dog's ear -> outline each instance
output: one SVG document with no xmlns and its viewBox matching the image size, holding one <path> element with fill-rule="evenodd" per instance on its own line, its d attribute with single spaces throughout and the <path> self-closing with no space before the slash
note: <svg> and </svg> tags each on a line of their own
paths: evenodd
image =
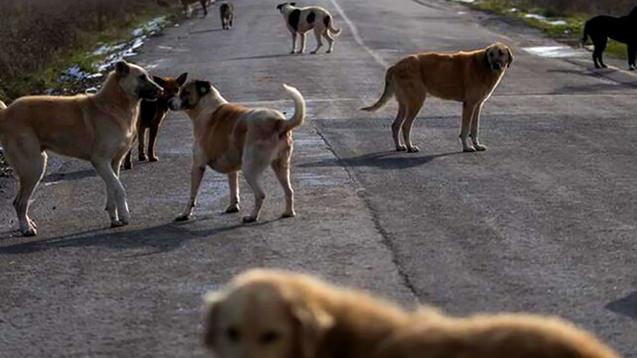
<svg viewBox="0 0 637 358">
<path fill-rule="evenodd" d="M 294 2 L 288 3 L 292 6 L 296 6 L 296 3 Z"/>
<path fill-rule="evenodd" d="M 203 337 L 205 346 L 212 349 L 215 345 L 219 313 L 221 303 L 225 297 L 224 293 L 216 292 L 212 292 L 204 295 L 204 302 L 206 306 L 204 320 L 204 333 Z"/>
<path fill-rule="evenodd" d="M 176 81 L 180 87 L 182 87 L 186 81 L 188 76 L 188 73 L 182 73 L 176 80 Z"/>
<path fill-rule="evenodd" d="M 129 64 L 125 61 L 120 61 L 115 64 L 115 68 L 116 74 L 123 77 L 124 76 L 128 75 L 129 71 L 130 73 L 130 68 Z"/>
<path fill-rule="evenodd" d="M 335 323 L 334 319 L 331 315 L 324 311 L 315 307 L 307 306 L 303 307 L 296 307 L 292 308 L 292 317 L 297 327 L 299 346 L 300 350 L 299 354 L 304 358 L 314 357 L 321 341 L 329 329 L 333 327 Z"/>
<path fill-rule="evenodd" d="M 508 69 L 511 65 L 513 61 L 514 57 L 510 49 L 510 48 L 507 47 L 508 60 L 507 61 L 507 67 Z"/>
<path fill-rule="evenodd" d="M 158 76 L 153 76 L 153 81 L 161 87 L 163 88 L 165 87 L 165 83 L 164 79 Z"/>
<path fill-rule="evenodd" d="M 281 10 L 284 5 L 285 4 L 280 4 L 276 6 L 277 10 L 281 11 Z"/>
<path fill-rule="evenodd" d="M 211 90 L 212 86 L 210 82 L 206 81 L 198 81 L 200 80 L 196 81 L 196 85 L 197 93 L 201 96 L 203 96 L 211 92 Z"/>
</svg>

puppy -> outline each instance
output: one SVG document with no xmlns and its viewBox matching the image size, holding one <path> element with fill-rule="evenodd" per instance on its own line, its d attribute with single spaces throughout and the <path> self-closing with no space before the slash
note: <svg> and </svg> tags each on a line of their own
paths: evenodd
<svg viewBox="0 0 637 358">
<path fill-rule="evenodd" d="M 482 358 L 619 358 L 618 355 L 591 335 L 560 319 L 553 317 L 546 317 L 518 314 L 480 315 L 467 318 L 452 318 L 428 313 L 426 317 L 420 317 L 420 322 L 403 327 L 389 338 L 385 340 L 373 358 L 426 358 L 430 357 L 461 358 L 467 357 Z"/>
<path fill-rule="evenodd" d="M 311 54 L 316 54 L 323 45 L 321 37 L 323 37 L 327 40 L 329 45 L 327 53 L 332 53 L 335 39 L 341 33 L 341 29 L 337 29 L 333 27 L 333 18 L 326 9 L 316 6 L 298 8 L 294 2 L 287 2 L 278 5 L 277 8 L 283 16 L 286 22 L 288 29 L 292 35 L 292 49 L 291 54 L 296 54 L 296 42 L 297 34 L 300 34 L 300 49 L 298 53 L 301 54 L 305 52 L 306 32 L 313 29 L 318 47 Z"/>
<path fill-rule="evenodd" d="M 503 44 L 495 43 L 484 49 L 469 52 L 449 53 L 424 53 L 407 56 L 386 71 L 384 92 L 375 104 L 361 110 L 373 112 L 383 107 L 395 95 L 399 105 L 398 113 L 392 125 L 392 135 L 397 151 L 419 152 L 419 148 L 411 143 L 411 131 L 413 123 L 428 95 L 448 100 L 463 102 L 463 111 L 460 137 L 464 152 L 485 151 L 486 147 L 479 142 L 478 132 L 481 109 L 485 101 L 490 97 L 514 59 L 511 50 Z M 473 144 L 468 144 L 467 137 L 471 136 Z M 402 129 L 404 145 L 399 137 Z"/>
<path fill-rule="evenodd" d="M 191 216 L 196 202 L 198 191 L 206 166 L 210 166 L 214 170 L 228 175 L 230 191 L 230 206 L 226 209 L 227 213 L 239 212 L 238 172 L 242 171 L 255 196 L 255 206 L 250 215 L 243 218 L 244 223 L 257 221 L 265 196 L 259 181 L 263 172 L 268 166 L 272 168 L 285 192 L 286 207 L 283 217 L 294 217 L 294 195 L 290 182 L 290 161 L 293 148 L 292 130 L 304 122 L 306 108 L 304 98 L 297 89 L 284 85 L 285 89 L 295 102 L 295 112 L 291 120 L 287 120 L 281 112 L 270 109 L 249 109 L 239 105 L 228 103 L 210 83 L 205 81 L 192 81 L 182 88 L 178 97 L 173 98 L 168 104 L 172 110 L 185 110 L 193 123 L 194 141 L 190 199 L 183 212 L 176 220 L 181 221 L 188 220 Z"/>
<path fill-rule="evenodd" d="M 222 28 L 225 30 L 230 30 L 233 25 L 234 15 L 234 7 L 232 4 L 223 2 L 220 7 L 220 15 L 222 24 Z"/>
<path fill-rule="evenodd" d="M 333 286 L 309 276 L 282 271 L 262 270 L 251 270 L 239 276 L 220 292 L 209 294 L 206 299 L 208 307 L 205 323 L 204 339 L 206 346 L 212 350 L 217 358 L 329 358 L 333 357 L 350 358 L 370 358 L 380 342 L 391 334 L 393 330 L 408 323 L 411 319 L 408 313 L 387 302 L 373 298 L 365 294 Z"/>
<path fill-rule="evenodd" d="M 139 161 L 144 161 L 148 160 L 152 162 L 158 161 L 156 154 L 156 141 L 159 130 L 168 110 L 168 101 L 173 97 L 178 95 L 180 89 L 184 84 L 187 78 L 187 73 L 183 73 L 178 78 L 153 76 L 153 81 L 163 88 L 163 94 L 156 100 L 152 101 L 142 100 L 140 107 L 139 118 L 137 127 L 138 155 Z M 124 161 L 124 169 L 132 169 L 132 148 L 127 154 Z M 148 153 L 147 157 L 144 149 L 145 143 L 146 130 L 149 130 Z"/>
<path fill-rule="evenodd" d="M 33 96 L 20 98 L 6 108 L 0 110 L 0 140 L 5 150 L 5 155 L 19 181 L 19 191 L 13 203 L 18 217 L 21 233 L 26 236 L 36 235 L 36 225 L 28 216 L 30 199 L 45 170 L 47 158 L 46 151 L 51 151 L 62 155 L 89 161 L 106 184 L 107 196 L 106 207 L 113 227 L 127 225 L 130 217 L 124 188 L 119 180 L 119 168 L 134 139 L 141 99 L 155 100 L 163 89 L 152 80 L 143 68 L 122 61 L 117 63 L 114 71 L 109 74 L 100 91 L 93 95 L 80 95 L 71 97 Z"/>
<path fill-rule="evenodd" d="M 636 63 L 637 53 L 637 6 L 628 15 L 623 17 L 601 16 L 597 16 L 589 20 L 585 23 L 582 41 L 582 46 L 586 43 L 589 37 L 592 39 L 594 45 L 593 60 L 596 68 L 608 68 L 603 61 L 603 53 L 606 48 L 609 36 L 612 39 L 627 45 L 629 70 L 634 71 L 637 67 Z"/>
</svg>

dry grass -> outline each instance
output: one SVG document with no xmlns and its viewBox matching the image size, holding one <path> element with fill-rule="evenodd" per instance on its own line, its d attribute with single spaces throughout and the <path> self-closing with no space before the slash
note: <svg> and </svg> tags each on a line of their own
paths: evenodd
<svg viewBox="0 0 637 358">
<path fill-rule="evenodd" d="M 149 0 L 2 0 L 2 9 L 0 15 L 0 97 L 9 100 L 28 93 L 38 92 L 44 89 L 60 70 L 70 62 L 86 65 L 80 56 L 100 41 L 105 41 L 122 36 L 139 16 L 158 11 L 155 1 Z"/>
</svg>

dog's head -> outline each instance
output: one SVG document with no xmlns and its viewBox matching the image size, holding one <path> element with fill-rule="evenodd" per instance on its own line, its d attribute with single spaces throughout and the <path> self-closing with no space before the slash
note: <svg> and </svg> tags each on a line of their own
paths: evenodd
<svg viewBox="0 0 637 358">
<path fill-rule="evenodd" d="M 181 88 L 185 83 L 188 75 L 187 73 L 183 73 L 177 78 L 172 77 L 168 77 L 153 76 L 153 81 L 163 88 L 163 93 L 160 95 L 159 99 L 167 103 L 174 97 L 178 95 Z"/>
<path fill-rule="evenodd" d="M 115 68 L 115 75 L 122 90 L 128 95 L 135 98 L 152 101 L 157 100 L 162 93 L 163 90 L 161 86 L 151 79 L 146 70 L 139 66 L 122 61 L 116 63 Z"/>
<path fill-rule="evenodd" d="M 485 51 L 486 60 L 489 67 L 492 71 L 499 71 L 504 69 L 510 67 L 513 61 L 513 55 L 509 47 L 501 43 L 495 43 L 487 47 Z"/>
<path fill-rule="evenodd" d="M 283 12 L 283 9 L 288 6 L 292 6 L 292 7 L 296 6 L 296 3 L 294 2 L 284 2 L 286 3 L 282 3 L 278 5 L 277 6 L 277 10 L 280 10 L 278 11 Z"/>
<path fill-rule="evenodd" d="M 203 98 L 210 95 L 215 90 L 209 81 L 194 80 L 189 82 L 180 89 L 178 96 L 173 96 L 168 102 L 169 108 L 176 111 L 179 110 L 184 110 L 195 109 Z"/>
<path fill-rule="evenodd" d="M 206 299 L 208 307 L 206 316 L 204 341 L 207 347 L 211 349 L 217 358 L 310 358 L 314 356 L 324 335 L 334 325 L 334 319 L 312 302 L 294 281 L 298 275 L 275 271 L 253 270 L 239 276 L 223 291 L 211 294 Z"/>
<path fill-rule="evenodd" d="M 634 7 L 630 13 L 629 13 L 628 17 L 633 18 L 633 19 L 637 18 L 637 7 Z"/>
</svg>

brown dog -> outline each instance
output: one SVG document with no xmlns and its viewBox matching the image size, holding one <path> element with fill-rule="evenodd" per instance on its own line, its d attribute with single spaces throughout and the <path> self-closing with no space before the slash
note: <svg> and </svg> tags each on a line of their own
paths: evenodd
<svg viewBox="0 0 637 358">
<path fill-rule="evenodd" d="M 310 358 L 353 357 L 364 358 L 371 357 L 379 342 L 391 334 L 395 328 L 405 325 L 411 320 L 406 312 L 387 302 L 372 298 L 365 294 L 335 287 L 308 276 L 281 271 L 253 270 L 236 277 L 224 290 L 206 297 L 209 307 L 206 319 L 205 343 L 215 354 L 217 358 Z"/>
<path fill-rule="evenodd" d="M 252 270 L 238 276 L 223 290 L 209 294 L 206 299 L 208 307 L 205 325 L 204 342 L 220 358 L 333 358 L 464 358 L 468 357 L 485 358 L 617 358 L 618 356 L 592 336 L 557 318 L 523 315 L 504 315 L 476 316 L 465 319 L 449 318 L 430 308 L 410 312 L 361 292 L 336 287 L 306 275 L 274 270 Z"/>
<path fill-rule="evenodd" d="M 249 109 L 239 105 L 228 103 L 208 81 L 192 81 L 182 88 L 178 97 L 174 97 L 168 104 L 172 110 L 185 110 L 192 121 L 195 141 L 193 145 L 193 160 L 191 176 L 191 193 L 189 202 L 177 221 L 189 220 L 196 202 L 200 184 L 207 166 L 218 172 L 228 175 L 230 191 L 230 206 L 226 209 L 227 213 L 239 212 L 239 199 L 238 172 L 242 171 L 255 196 L 255 206 L 250 215 L 243 218 L 244 223 L 257 221 L 265 196 L 260 184 L 260 177 L 268 166 L 272 168 L 285 193 L 286 207 L 283 217 L 294 217 L 294 194 L 290 182 L 290 161 L 293 147 L 292 130 L 304 122 L 306 106 L 303 97 L 297 89 L 283 84 L 285 89 L 292 97 L 295 104 L 295 112 L 291 120 L 287 120 L 281 112 L 270 109 Z"/>
<path fill-rule="evenodd" d="M 178 95 L 180 89 L 184 84 L 187 78 L 188 73 L 183 73 L 178 78 L 153 76 L 153 81 L 163 88 L 163 94 L 156 100 L 152 101 L 142 100 L 140 105 L 139 118 L 137 128 L 138 152 L 138 157 L 139 161 L 144 161 L 148 160 L 151 162 L 159 161 L 156 155 L 156 141 L 159 130 L 168 110 L 168 101 L 173 97 Z M 132 148 L 127 154 L 124 163 L 124 169 L 132 169 Z M 148 157 L 144 150 L 146 133 L 147 129 L 149 131 L 148 152 Z"/>
<path fill-rule="evenodd" d="M 419 152 L 419 148 L 411 143 L 411 130 L 414 121 L 428 95 L 448 100 L 463 102 L 463 113 L 460 137 L 464 152 L 483 151 L 487 148 L 479 143 L 478 136 L 480 113 L 483 105 L 498 85 L 506 70 L 514 60 L 511 51 L 505 44 L 496 43 L 486 48 L 470 52 L 448 53 L 424 53 L 406 57 L 387 70 L 384 91 L 379 100 L 374 105 L 361 109 L 367 111 L 375 111 L 383 107 L 395 95 L 399 105 L 398 113 L 392 125 L 392 133 L 397 151 Z M 405 146 L 399 137 L 402 130 Z M 470 134 L 473 145 L 466 142 Z"/>
<path fill-rule="evenodd" d="M 119 179 L 119 169 L 124 156 L 129 150 L 134 138 L 140 100 L 158 98 L 162 88 L 154 82 L 143 68 L 122 61 L 116 64 L 115 71 L 109 74 L 100 91 L 94 95 L 81 95 L 70 97 L 38 96 L 23 97 L 13 102 L 9 107 L 0 110 L 0 141 L 4 147 L 6 157 L 19 180 L 19 190 L 14 203 L 22 234 L 26 236 L 36 235 L 35 223 L 28 216 L 29 201 L 45 170 L 47 158 L 45 151 L 52 151 L 62 155 L 90 161 L 99 175 L 105 181 L 107 192 L 107 200 L 106 207 L 113 227 L 128 224 L 130 217 L 124 188 Z"/>
</svg>

